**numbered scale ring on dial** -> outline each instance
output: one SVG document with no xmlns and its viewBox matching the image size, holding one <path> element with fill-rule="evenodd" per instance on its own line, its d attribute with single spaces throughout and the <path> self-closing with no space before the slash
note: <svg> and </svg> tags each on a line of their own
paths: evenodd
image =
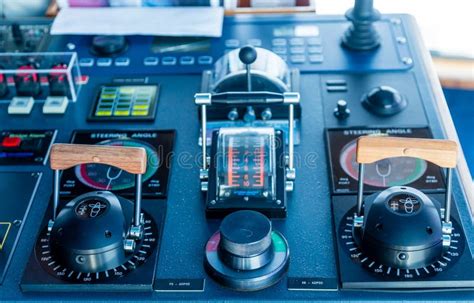
<svg viewBox="0 0 474 303">
<path fill-rule="evenodd" d="M 402 223 L 396 223 L 388 229 L 386 217 L 380 217 L 380 222 L 372 222 L 372 231 L 378 239 L 385 239 L 386 243 L 378 242 L 379 248 L 384 246 L 383 256 L 380 255 L 382 250 L 377 252 L 377 246 L 363 245 L 360 231 L 354 232 L 354 215 L 356 208 L 354 207 L 348 211 L 341 221 L 339 227 L 339 240 L 344 251 L 353 261 L 359 264 L 368 271 L 382 277 L 400 280 L 415 280 L 433 276 L 448 269 L 460 258 L 460 252 L 464 251 L 465 240 L 461 232 L 461 228 L 456 220 L 452 220 L 453 228 L 450 247 L 438 256 L 433 256 L 428 260 L 429 254 L 422 254 L 417 262 L 413 261 L 414 265 L 408 267 L 401 264 L 411 258 L 416 258 L 417 250 L 422 248 L 421 241 L 416 244 L 413 240 L 413 247 L 398 247 L 394 244 L 391 248 L 387 249 L 387 243 L 393 241 L 389 236 L 404 237 L 408 235 L 420 236 L 427 239 L 437 236 L 441 239 L 439 232 L 434 232 L 433 227 L 420 220 L 420 225 L 417 230 L 408 228 Z M 387 211 L 395 216 L 404 217 L 416 216 L 424 207 L 433 207 L 429 205 L 425 205 L 416 195 L 401 193 L 393 193 L 381 206 L 386 207 Z M 391 256 L 392 260 L 380 261 Z M 390 234 L 389 230 L 395 231 Z"/>
<path fill-rule="evenodd" d="M 109 192 L 93 192 L 78 197 L 67 204 L 60 212 L 51 231 L 46 226 L 42 231 L 36 243 L 35 252 L 37 259 L 45 270 L 52 275 L 64 281 L 75 283 L 98 283 L 124 276 L 144 264 L 156 247 L 158 239 L 158 231 L 156 225 L 150 216 L 145 211 L 143 215 L 144 231 L 142 239 L 137 242 L 133 251 L 126 252 L 123 248 L 123 235 L 127 233 L 126 226 L 130 226 L 133 209 L 132 203 L 128 200 L 113 195 Z"/>
</svg>

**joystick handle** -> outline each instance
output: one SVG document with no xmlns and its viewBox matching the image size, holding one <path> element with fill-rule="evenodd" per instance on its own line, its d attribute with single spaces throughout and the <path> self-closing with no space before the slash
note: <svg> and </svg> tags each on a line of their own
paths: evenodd
<svg viewBox="0 0 474 303">
<path fill-rule="evenodd" d="M 255 62 L 257 58 L 257 53 L 256 49 L 252 46 L 248 45 L 243 47 L 239 50 L 239 58 L 241 62 L 245 65 L 246 69 L 247 84 L 247 88 L 248 92 L 251 92 L 252 90 L 251 68 L 251 64 Z"/>
<path fill-rule="evenodd" d="M 53 170 L 64 170 L 77 165 L 93 163 L 110 165 L 119 168 L 132 174 L 143 174 L 146 172 L 147 164 L 147 158 L 145 148 L 129 147 L 107 146 L 72 144 L 54 144 L 51 150 L 50 165 Z"/>
<path fill-rule="evenodd" d="M 249 45 L 241 48 L 239 52 L 239 58 L 243 64 L 248 65 L 254 63 L 257 58 L 257 53 L 254 47 Z"/>
<path fill-rule="evenodd" d="M 414 138 L 387 137 L 368 136 L 358 138 L 357 151 L 357 157 L 356 159 L 358 163 L 369 164 L 386 158 L 397 157 L 410 157 L 419 158 L 433 163 L 444 168 L 452 168 L 456 167 L 458 147 L 456 142 L 448 140 L 422 139 Z"/>
<path fill-rule="evenodd" d="M 70 168 L 77 165 L 94 163 L 110 165 L 136 175 L 136 179 L 135 184 L 136 188 L 135 197 L 135 205 L 133 221 L 134 227 L 141 227 L 142 175 L 146 172 L 147 166 L 147 156 L 145 148 L 110 146 L 70 144 L 54 144 L 51 149 L 50 162 L 50 167 L 54 170 L 53 215 L 53 220 L 49 223 L 53 224 L 56 218 L 59 201 L 59 187 L 60 171 Z"/>
<path fill-rule="evenodd" d="M 359 164 L 357 206 L 357 212 L 355 215 L 355 221 L 359 227 L 362 216 L 362 211 L 364 188 L 364 176 L 365 164 L 369 164 L 383 159 L 395 157 L 410 157 L 419 158 L 433 163 L 441 167 L 446 168 L 446 186 L 445 209 L 444 221 L 448 227 L 450 224 L 451 200 L 452 188 L 452 169 L 456 167 L 458 154 L 458 146 L 455 141 L 447 140 L 426 139 L 412 138 L 389 137 L 363 136 L 358 139 L 357 145 L 356 160 Z"/>
</svg>

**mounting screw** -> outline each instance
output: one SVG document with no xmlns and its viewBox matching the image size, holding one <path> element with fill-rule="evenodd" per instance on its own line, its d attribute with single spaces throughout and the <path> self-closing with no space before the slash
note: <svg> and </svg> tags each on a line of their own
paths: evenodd
<svg viewBox="0 0 474 303">
<path fill-rule="evenodd" d="M 73 43 L 67 43 L 66 45 L 67 49 L 71 51 L 76 49 L 76 45 Z"/>
<path fill-rule="evenodd" d="M 403 56 L 402 61 L 405 65 L 409 65 L 413 64 L 413 59 L 409 57 L 404 57 Z"/>
<path fill-rule="evenodd" d="M 401 36 L 400 36 L 396 38 L 396 41 L 400 44 L 406 44 L 407 40 L 405 37 Z"/>
</svg>

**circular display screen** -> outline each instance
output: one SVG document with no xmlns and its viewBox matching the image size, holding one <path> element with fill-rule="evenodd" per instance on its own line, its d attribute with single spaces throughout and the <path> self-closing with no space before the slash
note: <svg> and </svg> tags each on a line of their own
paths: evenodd
<svg viewBox="0 0 474 303">
<path fill-rule="evenodd" d="M 75 173 L 78 179 L 85 185 L 92 188 L 102 190 L 122 190 L 132 188 L 135 184 L 135 176 L 118 168 L 102 164 L 96 164 L 95 163 L 80 165 L 75 167 Z M 158 169 L 160 160 L 157 152 L 154 147 L 144 142 L 126 138 L 128 139 L 114 139 L 100 142 L 99 145 L 134 147 L 141 147 L 145 149 L 147 154 L 147 168 L 146 172 L 143 176 L 143 182 L 151 178 L 155 174 Z"/>
<path fill-rule="evenodd" d="M 397 157 L 382 160 L 371 164 L 366 164 L 365 167 L 364 184 L 370 185 L 376 187 L 380 187 L 403 186 L 414 182 L 424 175 L 427 168 L 427 162 L 421 159 L 406 157 Z M 356 156 L 357 140 L 353 140 L 343 147 L 339 157 L 340 164 L 345 173 L 354 179 L 358 181 L 358 164 L 356 161 Z"/>
<path fill-rule="evenodd" d="M 397 194 L 389 198 L 386 203 L 387 207 L 392 211 L 398 214 L 407 215 L 411 215 L 415 214 L 420 210 L 422 202 L 416 196 L 408 194 Z"/>
</svg>

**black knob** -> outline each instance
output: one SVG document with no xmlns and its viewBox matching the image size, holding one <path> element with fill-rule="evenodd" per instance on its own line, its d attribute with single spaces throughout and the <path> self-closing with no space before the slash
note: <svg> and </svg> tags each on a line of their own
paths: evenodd
<svg viewBox="0 0 474 303">
<path fill-rule="evenodd" d="M 116 55 L 123 52 L 127 49 L 128 45 L 127 41 L 125 36 L 117 35 L 100 35 L 92 37 L 92 43 L 91 52 L 98 56 L 111 56 Z"/>
<path fill-rule="evenodd" d="M 373 0 L 356 0 L 355 3 L 354 8 L 347 11 L 345 15 L 348 20 L 352 23 L 346 31 L 342 39 L 342 43 L 347 49 L 358 51 L 368 51 L 377 48 L 380 44 L 380 38 L 373 24 L 380 19 L 380 14 L 373 6 Z"/>
<path fill-rule="evenodd" d="M 369 111 L 377 115 L 382 116 L 389 116 L 394 115 L 400 112 L 407 107 L 407 100 L 395 89 L 391 87 L 387 86 L 382 86 L 372 89 L 368 94 L 363 97 L 362 101 L 362 105 Z"/>
<path fill-rule="evenodd" d="M 126 262 L 126 254 L 124 248 L 124 237 L 127 233 L 127 228 L 130 224 L 126 218 L 130 218 L 133 207 L 131 202 L 125 200 L 121 203 L 118 197 L 109 192 L 92 192 L 78 197 L 67 204 L 59 213 L 54 223 L 50 237 L 52 252 L 57 260 L 65 266 L 77 272 L 87 273 L 105 271 L 116 267 Z"/>
<path fill-rule="evenodd" d="M 289 260 L 289 252 L 288 243 L 281 233 L 272 230 L 272 223 L 267 217 L 256 211 L 242 210 L 230 214 L 222 220 L 219 231 L 213 234 L 207 243 L 204 261 L 206 272 L 218 282 L 233 289 L 243 291 L 252 291 L 266 288 L 278 282 L 287 271 Z"/>
<path fill-rule="evenodd" d="M 262 214 L 256 211 L 242 210 L 233 213 L 227 216 L 221 223 L 220 230 L 221 238 L 219 246 L 219 256 L 223 262 L 233 268 L 241 270 L 252 270 L 263 267 L 271 261 L 273 257 L 273 250 L 271 234 L 272 232 L 272 225 L 270 220 Z"/>
<path fill-rule="evenodd" d="M 252 46 L 248 45 L 250 46 L 245 46 L 240 49 L 239 54 L 239 58 L 243 64 L 248 65 L 249 65 L 255 62 L 257 58 L 257 53 L 256 49 Z"/>
<path fill-rule="evenodd" d="M 364 252 L 382 264 L 396 268 L 410 269 L 419 268 L 431 264 L 440 258 L 443 254 L 442 231 L 442 224 L 441 217 L 435 205 L 427 195 L 413 188 L 396 186 L 372 195 L 365 199 L 364 216 L 364 224 L 359 234 L 355 228 L 355 238 L 362 248 Z"/>
<path fill-rule="evenodd" d="M 334 114 L 338 119 L 343 120 L 347 118 L 350 114 L 350 110 L 348 109 L 347 102 L 344 100 L 338 100 L 337 102 L 337 106 L 334 110 Z"/>
</svg>

